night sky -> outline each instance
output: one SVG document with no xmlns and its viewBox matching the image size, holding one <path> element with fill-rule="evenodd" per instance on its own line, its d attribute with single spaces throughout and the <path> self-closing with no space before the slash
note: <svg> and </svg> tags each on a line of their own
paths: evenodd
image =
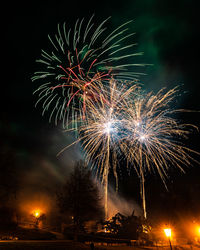
<svg viewBox="0 0 200 250">
<path fill-rule="evenodd" d="M 47 35 L 56 33 L 57 23 L 65 22 L 73 25 L 78 18 L 86 17 L 88 20 L 95 12 L 95 20 L 99 23 L 109 16 L 113 17 L 108 22 L 110 31 L 128 20 L 135 20 L 130 27 L 131 31 L 136 32 L 135 40 L 138 44 L 137 51 L 144 51 L 141 61 L 153 65 L 143 68 L 147 75 L 140 78 L 144 89 L 156 91 L 165 86 L 171 88 L 177 85 L 181 86 L 181 95 L 177 101 L 177 106 L 189 109 L 200 110 L 199 91 L 199 44 L 197 39 L 199 31 L 198 21 L 199 15 L 196 1 L 181 0 L 165 1 L 154 0 L 106 1 L 102 0 L 90 3 L 86 1 L 79 2 L 75 1 L 42 1 L 38 4 L 34 1 L 20 2 L 11 5 L 6 2 L 1 11 L 7 13 L 2 22 L 3 29 L 1 33 L 5 44 L 2 48 L 2 54 L 6 51 L 6 56 L 3 62 L 3 68 L 1 84 L 1 114 L 0 118 L 1 140 L 1 148 L 9 148 L 14 152 L 19 169 L 19 176 L 21 183 L 29 189 L 40 190 L 45 190 L 63 181 L 64 177 L 70 172 L 76 159 L 82 158 L 78 149 L 70 149 L 58 160 L 55 155 L 68 143 L 72 140 L 60 128 L 48 123 L 48 115 L 41 117 L 42 110 L 40 106 L 35 108 L 36 97 L 32 94 L 36 84 L 30 79 L 36 69 L 35 60 L 39 58 L 41 50 L 49 47 Z M 187 168 L 185 176 L 176 170 L 170 170 L 169 191 L 167 192 L 158 176 L 148 175 L 146 183 L 148 209 L 153 213 L 158 213 L 162 210 L 166 214 L 170 213 L 177 215 L 176 211 L 187 214 L 199 214 L 200 206 L 200 177 L 200 166 L 194 163 L 192 168 Z M 129 199 L 134 199 L 139 203 L 137 183 L 137 177 L 125 175 L 120 177 L 120 194 Z M 187 142 L 188 146 L 200 152 L 200 136 L 196 132 Z M 199 113 L 192 113 L 181 117 L 185 121 L 199 126 L 200 117 Z"/>
</svg>

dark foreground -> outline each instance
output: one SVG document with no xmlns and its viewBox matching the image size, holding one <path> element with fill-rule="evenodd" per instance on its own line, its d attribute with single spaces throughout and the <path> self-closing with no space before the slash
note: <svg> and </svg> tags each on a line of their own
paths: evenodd
<svg viewBox="0 0 200 250">
<path fill-rule="evenodd" d="M 85 244 L 66 240 L 31 240 L 19 240 L 17 241 L 0 241 L 0 249 L 5 250 L 9 249 L 20 250 L 55 250 L 83 250 L 81 249 L 90 250 L 90 246 Z M 95 246 L 95 250 L 131 250 L 135 250 L 148 249 L 150 250 L 157 249 L 159 248 L 153 247 L 144 247 L 124 246 Z M 200 247 L 190 246 L 192 247 L 186 246 L 177 246 L 173 249 L 180 250 L 186 249 L 199 250 L 200 248 Z M 168 247 L 159 247 L 160 250 L 167 250 L 170 248 Z"/>
<path fill-rule="evenodd" d="M 44 250 L 48 249 L 53 250 L 53 249 L 57 250 L 67 250 L 73 250 L 90 249 L 90 247 L 86 245 L 81 243 L 77 243 L 72 241 L 60 241 L 54 240 L 56 241 L 49 240 L 43 241 L 45 240 L 19 240 L 17 241 L 0 241 L 0 249 L 4 250 L 5 249 L 25 250 L 35 250 L 37 249 Z"/>
</svg>

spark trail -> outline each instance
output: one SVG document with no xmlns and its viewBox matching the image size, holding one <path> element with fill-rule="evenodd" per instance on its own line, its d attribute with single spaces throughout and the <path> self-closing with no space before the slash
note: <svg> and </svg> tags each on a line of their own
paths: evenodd
<svg viewBox="0 0 200 250">
<path fill-rule="evenodd" d="M 121 141 L 121 149 L 124 153 L 127 163 L 133 165 L 140 179 L 141 185 L 141 195 L 143 202 L 144 218 L 147 217 L 146 211 L 145 190 L 144 184 L 145 180 L 145 175 L 147 171 L 152 172 L 157 172 L 161 178 L 166 187 L 166 179 L 168 176 L 168 172 L 169 168 L 178 167 L 183 173 L 184 171 L 183 166 L 190 165 L 194 160 L 191 156 L 191 154 L 198 154 L 197 152 L 183 145 L 183 141 L 186 140 L 191 132 L 198 129 L 195 125 L 189 124 L 185 124 L 175 118 L 178 112 L 189 112 L 186 110 L 182 110 L 172 109 L 170 106 L 177 96 L 178 88 L 175 88 L 168 91 L 161 89 L 157 94 L 149 93 L 145 95 L 140 92 L 133 101 L 127 103 L 125 107 L 126 117 L 124 121 L 124 131 L 123 138 Z"/>
<path fill-rule="evenodd" d="M 50 42 L 49 51 L 42 50 L 41 54 L 41 58 L 37 61 L 41 68 L 33 74 L 32 80 L 38 82 L 39 86 L 34 93 L 39 95 L 36 104 L 42 103 L 43 113 L 49 112 L 49 121 L 54 119 L 56 124 L 61 120 L 64 128 L 68 128 L 68 124 L 73 124 L 72 127 L 76 129 L 79 118 L 84 119 L 87 111 L 86 102 L 85 100 L 92 92 L 97 92 L 94 86 L 96 81 L 108 82 L 111 78 L 120 79 L 133 79 L 137 80 L 142 73 L 135 71 L 134 68 L 145 65 L 134 63 L 134 58 L 143 54 L 140 52 L 130 53 L 136 44 L 128 42 L 134 34 L 127 31 L 131 21 L 124 23 L 109 33 L 105 25 L 109 19 L 104 20 L 98 25 L 93 22 L 94 16 L 92 16 L 88 22 L 83 19 L 78 19 L 73 28 L 67 27 L 66 22 L 62 25 L 58 24 L 57 33 L 53 36 L 48 36 Z"/>
<path fill-rule="evenodd" d="M 102 91 L 92 99 L 87 99 L 87 105 L 88 109 L 86 118 L 79 128 L 79 139 L 73 143 L 81 142 L 85 153 L 85 157 L 87 161 L 96 172 L 104 184 L 105 202 L 105 213 L 107 217 L 107 200 L 108 176 L 111 168 L 116 179 L 116 189 L 118 189 L 118 177 L 117 166 L 120 158 L 126 159 L 128 168 L 133 166 L 140 179 L 140 188 L 144 217 L 147 217 L 146 209 L 145 188 L 145 176 L 147 172 L 158 172 L 166 187 L 166 180 L 169 168 L 177 167 L 184 172 L 183 165 L 191 165 L 191 161 L 195 161 L 190 154 L 198 154 L 197 152 L 183 145 L 183 140 L 187 139 L 190 133 L 198 128 L 191 124 L 185 124 L 175 118 L 176 114 L 187 110 L 177 110 L 170 107 L 178 92 L 177 88 L 166 91 L 163 89 L 156 94 L 150 93 L 144 94 L 138 85 L 131 85 L 127 88 L 128 84 L 121 84 L 111 79 L 109 86 L 105 86 L 99 83 L 99 87 Z"/>
</svg>

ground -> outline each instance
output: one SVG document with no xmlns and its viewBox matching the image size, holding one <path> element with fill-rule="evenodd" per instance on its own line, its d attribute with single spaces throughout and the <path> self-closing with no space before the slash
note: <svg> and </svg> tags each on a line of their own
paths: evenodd
<svg viewBox="0 0 200 250">
<path fill-rule="evenodd" d="M 31 241 L 22 241 L 18 240 L 20 241 L 3 241 L 5 242 L 0 241 L 0 249 L 4 250 L 8 249 L 23 250 L 45 250 L 47 249 L 52 250 L 56 249 L 55 250 L 77 250 L 86 249 L 84 250 L 90 249 L 90 247 L 85 245 L 86 244 L 79 243 L 75 243 L 71 241 L 53 241 L 55 240 L 49 241 L 37 241 L 39 240 Z"/>
<path fill-rule="evenodd" d="M 57 241 L 53 240 L 43 241 L 34 240 L 36 241 L 22 241 L 18 240 L 20 241 L 0 241 L 0 249 L 4 250 L 47 250 L 45 249 L 52 250 L 82 250 L 89 250 L 91 246 L 80 243 L 71 241 L 65 241 L 67 240 L 61 241 L 62 240 Z M 167 250 L 170 248 L 168 247 L 144 247 L 124 246 L 95 246 L 95 250 L 139 250 L 143 249 L 150 250 L 154 250 L 158 249 L 163 250 Z M 191 246 L 173 246 L 173 250 L 199 250 L 200 248 L 200 247 Z"/>
<path fill-rule="evenodd" d="M 61 234 L 53 232 L 43 230 L 31 229 L 18 228 L 10 230 L 0 230 L 0 250 L 5 250 L 9 249 L 14 250 L 47 250 L 45 249 L 52 250 L 67 250 L 80 250 L 82 249 L 89 250 L 91 249 L 89 244 L 85 244 L 68 240 L 62 240 Z M 121 246 L 108 246 L 104 243 L 99 244 L 95 244 L 95 250 L 140 250 L 138 249 L 158 250 L 156 249 L 168 250 L 170 246 L 164 247 L 145 247 L 125 246 L 119 245 Z M 200 245 L 199 247 L 195 246 L 183 245 L 181 246 L 173 246 L 173 250 L 200 250 Z M 18 238 L 18 240 L 14 239 Z"/>
</svg>

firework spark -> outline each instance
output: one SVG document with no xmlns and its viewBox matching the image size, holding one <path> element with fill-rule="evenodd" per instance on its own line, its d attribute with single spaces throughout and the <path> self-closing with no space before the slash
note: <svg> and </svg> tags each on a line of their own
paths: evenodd
<svg viewBox="0 0 200 250">
<path fill-rule="evenodd" d="M 50 110 L 50 115 L 49 120 L 55 119 L 56 125 L 60 119 L 63 123 L 63 127 L 66 127 L 70 120 L 75 121 L 76 126 L 79 117 L 85 118 L 86 106 L 86 98 L 97 92 L 95 85 L 98 80 L 105 81 L 110 80 L 112 76 L 118 79 L 137 79 L 141 73 L 133 72 L 133 66 L 143 66 L 143 64 L 130 63 L 126 63 L 127 58 L 131 60 L 136 56 L 143 54 L 141 53 L 133 53 L 129 54 L 128 51 L 137 44 L 132 43 L 127 45 L 126 43 L 134 33 L 128 33 L 128 25 L 130 21 L 123 24 L 110 33 L 106 36 L 106 29 L 105 24 L 109 18 L 100 23 L 97 27 L 93 22 L 93 15 L 87 23 L 84 19 L 77 20 L 73 29 L 67 27 L 65 23 L 62 25 L 58 24 L 57 34 L 53 38 L 48 36 L 51 46 L 50 52 L 42 50 L 41 57 L 37 62 L 41 64 L 41 69 L 35 73 L 31 80 L 36 80 L 41 84 L 34 93 L 38 93 L 38 99 L 36 105 L 41 102 L 43 109 L 43 114 Z"/>
<path fill-rule="evenodd" d="M 125 108 L 126 118 L 124 121 L 124 127 L 123 138 L 121 141 L 121 148 L 124 153 L 128 163 L 131 163 L 134 167 L 141 181 L 141 194 L 143 202 L 144 217 L 146 218 L 146 208 L 144 184 L 145 178 L 145 173 L 148 171 L 153 172 L 157 171 L 165 184 L 165 180 L 168 176 L 168 170 L 173 167 L 177 167 L 184 172 L 183 167 L 185 165 L 190 165 L 191 160 L 195 160 L 190 155 L 190 153 L 198 153 L 182 145 L 184 139 L 186 139 L 191 131 L 198 128 L 191 124 L 184 124 L 174 118 L 176 113 L 185 110 L 179 110 L 171 109 L 170 105 L 175 98 L 179 89 L 175 88 L 165 92 L 163 88 L 157 94 L 149 93 L 143 96 L 140 92 L 131 102 L 128 102 Z"/>
<path fill-rule="evenodd" d="M 125 88 L 121 83 L 120 88 L 116 81 L 112 80 L 108 88 L 100 84 L 101 91 L 98 98 L 91 99 L 87 99 L 87 104 L 88 108 L 87 117 L 80 127 L 79 132 L 80 138 L 76 141 L 81 141 L 83 147 L 86 154 L 86 160 L 92 164 L 92 168 L 95 169 L 104 184 L 105 200 L 105 212 L 107 208 L 107 199 L 108 175 L 111 167 L 116 179 L 116 190 L 118 187 L 117 164 L 119 155 L 124 157 L 127 161 L 127 166 L 133 165 L 140 179 L 141 185 L 141 194 L 143 205 L 144 218 L 147 217 L 146 211 L 145 188 L 145 175 L 147 171 L 152 172 L 157 171 L 166 187 L 165 181 L 168 176 L 168 172 L 169 168 L 177 167 L 184 172 L 183 165 L 189 165 L 193 159 L 189 153 L 198 153 L 184 146 L 182 143 L 188 136 L 197 127 L 191 124 L 184 124 L 175 118 L 176 114 L 185 110 L 177 110 L 169 108 L 178 93 L 177 87 L 166 92 L 163 88 L 157 94 L 149 93 L 145 95 L 137 85 L 133 85 L 129 88 Z"/>
<path fill-rule="evenodd" d="M 105 86 L 101 84 L 99 96 L 93 99 L 87 99 L 87 104 L 88 110 L 86 118 L 82 123 L 79 129 L 80 139 L 82 142 L 83 147 L 86 152 L 86 157 L 88 160 L 88 162 L 95 159 L 95 163 L 94 165 L 98 170 L 101 177 L 104 171 L 104 162 L 110 158 L 106 156 L 111 149 L 115 149 L 111 153 L 114 154 L 114 158 L 115 159 L 111 160 L 115 175 L 116 175 L 115 155 L 118 151 L 120 149 L 119 144 L 121 140 L 121 131 L 123 130 L 124 108 L 124 103 L 128 102 L 130 94 L 134 92 L 138 87 L 137 85 L 133 85 L 127 89 L 123 84 L 119 85 L 119 83 L 114 80 L 109 81 L 109 86 Z"/>
<path fill-rule="evenodd" d="M 101 89 L 100 93 L 92 98 L 86 99 L 87 111 L 86 119 L 82 121 L 80 127 L 78 128 L 79 132 L 79 139 L 72 144 L 80 141 L 84 150 L 86 162 L 91 165 L 91 169 L 95 170 L 96 174 L 101 180 L 103 184 L 104 188 L 105 202 L 105 217 L 107 220 L 107 204 L 108 182 L 108 177 L 111 167 L 116 179 L 116 191 L 118 188 L 117 161 L 117 156 L 119 153 L 120 148 L 121 132 L 123 128 L 123 116 L 124 108 L 123 110 L 124 103 L 128 102 L 129 97 L 131 93 L 135 92 L 138 87 L 137 85 L 131 85 L 128 89 L 126 84 L 119 84 L 119 82 L 114 80 L 110 80 L 108 87 L 99 82 L 99 89 Z M 69 145 L 60 152 L 59 154 L 63 152 L 67 148 L 72 145 Z"/>
</svg>

